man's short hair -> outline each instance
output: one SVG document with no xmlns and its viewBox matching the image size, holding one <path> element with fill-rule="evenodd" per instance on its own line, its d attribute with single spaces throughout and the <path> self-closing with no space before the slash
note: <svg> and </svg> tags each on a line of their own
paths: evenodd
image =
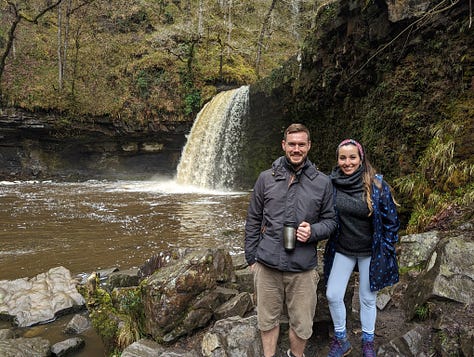
<svg viewBox="0 0 474 357">
<path fill-rule="evenodd" d="M 288 134 L 289 134 L 301 132 L 305 132 L 306 133 L 308 137 L 308 141 L 310 141 L 310 133 L 308 129 L 305 125 L 298 123 L 293 123 L 284 131 L 284 135 L 283 140 L 287 141 L 286 140 Z"/>
</svg>

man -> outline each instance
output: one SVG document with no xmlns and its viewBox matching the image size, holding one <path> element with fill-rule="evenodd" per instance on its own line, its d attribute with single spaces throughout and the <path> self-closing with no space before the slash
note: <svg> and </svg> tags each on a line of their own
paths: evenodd
<svg viewBox="0 0 474 357">
<path fill-rule="evenodd" d="M 279 334 L 281 313 L 285 304 L 288 312 L 290 349 L 286 352 L 289 357 L 302 357 L 307 341 L 312 334 L 312 327 L 317 298 L 316 293 L 319 276 L 315 269 L 317 264 L 316 242 L 329 237 L 336 227 L 336 223 L 332 197 L 333 191 L 331 182 L 328 177 L 316 169 L 307 157 L 311 144 L 309 131 L 303 124 L 291 124 L 285 131 L 281 145 L 285 155 L 274 161 L 272 168 L 261 173 L 256 181 L 249 206 L 245 229 L 245 257 L 253 274 L 257 299 L 257 316 L 265 357 L 275 356 Z M 283 239 L 284 223 L 296 222 L 296 242 L 293 250 L 285 249 Z"/>
</svg>

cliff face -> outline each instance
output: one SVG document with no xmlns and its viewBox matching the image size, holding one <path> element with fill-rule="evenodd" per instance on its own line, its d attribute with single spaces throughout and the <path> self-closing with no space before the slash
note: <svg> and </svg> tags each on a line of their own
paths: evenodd
<svg viewBox="0 0 474 357">
<path fill-rule="evenodd" d="M 0 110 L 0 179 L 42 179 L 75 180 L 112 178 L 125 179 L 142 179 L 158 175 L 170 177 L 174 175 L 185 141 L 185 135 L 189 130 L 190 124 L 164 123 L 158 128 L 142 128 L 138 126 L 126 126 L 122 123 L 117 124 L 108 118 L 98 118 L 68 121 L 67 117 L 57 114 L 35 112 L 35 113 L 10 108 Z"/>
<path fill-rule="evenodd" d="M 446 135 L 455 137 L 455 158 L 472 162 L 474 105 L 474 26 L 470 25 L 469 2 L 423 1 L 398 2 L 388 1 L 327 1 L 319 7 L 314 30 L 307 39 L 299 56 L 268 78 L 251 87 L 251 121 L 247 130 L 249 142 L 256 142 L 260 135 L 273 140 L 274 149 L 257 154 L 250 152 L 246 153 L 250 161 L 248 168 L 256 172 L 268 166 L 271 158 L 281 153 L 277 144 L 284 127 L 293 122 L 303 122 L 311 129 L 313 137 L 312 160 L 324 171 L 329 171 L 335 162 L 335 147 L 343 138 L 351 137 L 361 141 L 365 146 L 374 165 L 390 179 L 417 171 L 421 156 L 440 127 Z"/>
</svg>

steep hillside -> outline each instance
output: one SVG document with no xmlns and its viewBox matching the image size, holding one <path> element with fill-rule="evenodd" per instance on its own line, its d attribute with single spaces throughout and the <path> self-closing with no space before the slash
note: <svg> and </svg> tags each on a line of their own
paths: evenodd
<svg viewBox="0 0 474 357">
<path fill-rule="evenodd" d="M 253 88 L 251 102 L 253 120 L 249 125 L 249 141 L 254 142 L 261 133 L 274 140 L 281 137 L 282 128 L 292 121 L 304 121 L 313 131 L 313 146 L 311 158 L 327 173 L 335 162 L 335 147 L 343 138 L 352 137 L 364 143 L 374 164 L 396 188 L 397 196 L 402 203 L 401 212 L 415 212 L 414 229 L 422 220 L 424 225 L 449 205 L 472 205 L 473 199 L 474 143 L 474 33 L 468 1 L 416 1 L 402 6 L 391 1 L 328 1 L 318 9 L 317 26 L 305 42 L 301 56 Z M 271 163 L 271 158 L 281 153 L 276 145 L 274 150 L 263 151 L 257 156 L 248 152 L 249 162 L 247 169 L 257 172 Z"/>
</svg>

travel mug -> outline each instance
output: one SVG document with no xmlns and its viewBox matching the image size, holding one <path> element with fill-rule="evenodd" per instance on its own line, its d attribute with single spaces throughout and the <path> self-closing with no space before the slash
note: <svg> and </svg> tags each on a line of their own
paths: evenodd
<svg viewBox="0 0 474 357">
<path fill-rule="evenodd" d="M 292 222 L 288 222 L 284 224 L 283 229 L 283 241 L 285 250 L 291 251 L 294 250 L 296 241 L 296 231 L 295 224 Z"/>
</svg>

